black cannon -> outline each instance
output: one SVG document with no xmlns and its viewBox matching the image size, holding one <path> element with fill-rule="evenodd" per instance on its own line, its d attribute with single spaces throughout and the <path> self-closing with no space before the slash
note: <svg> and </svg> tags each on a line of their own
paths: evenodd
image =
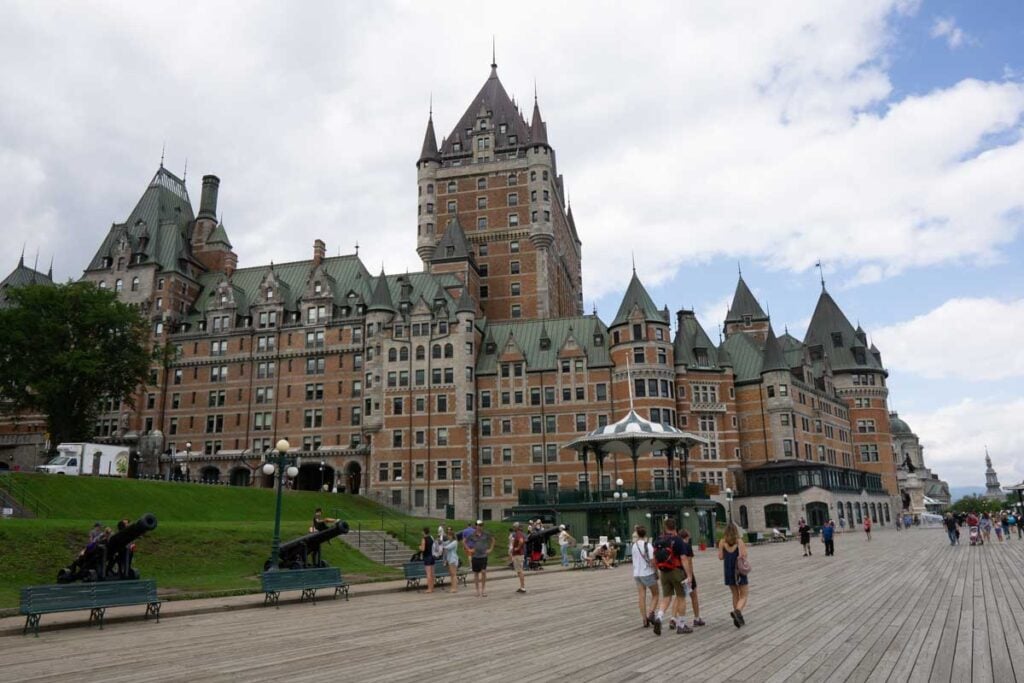
<svg viewBox="0 0 1024 683">
<path fill-rule="evenodd" d="M 107 538 L 102 538 L 92 543 L 68 566 L 59 570 L 57 578 L 58 583 L 85 582 L 119 580 L 137 580 L 140 574 L 132 566 L 135 542 L 138 538 L 157 527 L 157 520 L 154 515 L 147 513 L 133 523 L 119 522 L 117 531 Z"/>
<path fill-rule="evenodd" d="M 279 551 L 279 569 L 288 569 L 319 568 L 329 566 L 321 557 L 321 546 L 331 539 L 349 532 L 349 525 L 342 520 L 319 530 L 281 544 Z M 272 563 L 269 558 L 264 565 L 264 571 L 271 569 Z"/>
<path fill-rule="evenodd" d="M 543 548 L 548 542 L 551 537 L 560 533 L 561 529 L 557 526 L 539 531 L 534 531 L 527 536 L 525 547 L 526 560 L 530 569 L 541 569 L 544 560 Z"/>
</svg>

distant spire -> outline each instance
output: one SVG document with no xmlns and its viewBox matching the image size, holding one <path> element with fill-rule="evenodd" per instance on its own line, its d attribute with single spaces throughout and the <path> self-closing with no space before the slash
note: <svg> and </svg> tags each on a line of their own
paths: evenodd
<svg viewBox="0 0 1024 683">
<path fill-rule="evenodd" d="M 37 252 L 35 258 L 33 270 L 37 272 L 38 272 L 39 249 L 37 245 Z"/>
<path fill-rule="evenodd" d="M 741 264 L 738 260 L 737 263 L 738 275 L 741 279 L 742 277 L 742 273 Z"/>
<path fill-rule="evenodd" d="M 163 169 L 164 165 L 165 152 L 166 142 L 162 143 L 162 147 L 160 161 L 160 169 Z"/>
<path fill-rule="evenodd" d="M 50 280 L 52 280 L 53 276 L 53 257 L 51 254 L 51 259 L 47 275 Z"/>
<path fill-rule="evenodd" d="M 24 253 L 26 245 L 23 242 L 23 246 L 19 260 L 18 266 L 23 268 L 24 264 Z"/>
<path fill-rule="evenodd" d="M 496 58 L 496 44 L 495 37 L 492 33 L 492 58 L 491 69 L 497 69 Z"/>
<path fill-rule="evenodd" d="M 632 271 L 635 276 L 636 273 L 635 256 L 635 252 L 631 250 Z"/>
<path fill-rule="evenodd" d="M 822 291 L 825 291 L 825 280 L 823 274 L 823 270 L 821 261 L 820 259 L 816 262 L 815 266 L 818 268 Z"/>
<path fill-rule="evenodd" d="M 184 168 L 182 178 L 182 182 L 184 183 L 187 179 L 188 158 L 186 156 L 184 164 Z"/>
</svg>

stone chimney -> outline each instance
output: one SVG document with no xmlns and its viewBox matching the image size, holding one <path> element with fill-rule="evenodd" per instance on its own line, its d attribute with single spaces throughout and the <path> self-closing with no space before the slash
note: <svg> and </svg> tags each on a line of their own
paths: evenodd
<svg viewBox="0 0 1024 683">
<path fill-rule="evenodd" d="M 196 219 L 208 218 L 212 220 L 216 220 L 217 201 L 220 179 L 214 175 L 204 175 L 202 181 L 202 187 L 199 212 Z"/>
<path fill-rule="evenodd" d="M 314 267 L 319 266 L 326 257 L 326 245 L 321 239 L 317 239 L 314 241 L 313 252 L 313 263 Z"/>
</svg>

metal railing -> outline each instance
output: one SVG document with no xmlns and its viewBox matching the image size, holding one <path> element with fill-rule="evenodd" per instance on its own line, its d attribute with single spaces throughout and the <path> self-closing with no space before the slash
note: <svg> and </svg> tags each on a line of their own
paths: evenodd
<svg viewBox="0 0 1024 683">
<path fill-rule="evenodd" d="M 16 477 L 6 472 L 0 474 L 0 490 L 4 491 L 11 500 L 24 510 L 30 511 L 37 517 L 50 517 L 52 513 L 52 508 L 40 498 L 29 491 L 27 486 Z"/>
<path fill-rule="evenodd" d="M 548 491 L 528 489 L 523 489 L 518 492 L 518 504 L 523 505 L 566 505 L 615 501 L 614 494 L 616 489 L 609 489 L 589 491 L 581 490 L 568 490 Z M 658 501 L 678 499 L 704 499 L 708 498 L 707 486 L 699 482 L 691 482 L 676 492 L 666 489 L 640 490 L 635 493 L 631 488 L 626 487 L 622 489 L 630 494 L 630 501 Z"/>
</svg>

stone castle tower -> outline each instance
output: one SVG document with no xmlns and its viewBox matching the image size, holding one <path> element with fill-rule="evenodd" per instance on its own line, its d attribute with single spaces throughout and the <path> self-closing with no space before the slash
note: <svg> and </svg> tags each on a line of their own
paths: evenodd
<svg viewBox="0 0 1024 683">
<path fill-rule="evenodd" d="M 448 272 L 441 264 L 455 257 L 463 240 L 474 257 L 469 271 L 458 275 L 467 278 L 468 290 L 489 320 L 534 319 L 582 314 L 581 244 L 571 211 L 565 201 L 563 178 L 558 173 L 554 150 L 549 143 L 536 96 L 529 125 L 497 76 L 497 64 L 492 63 L 489 77 L 447 137 L 438 146 L 431 111 L 417 168 L 418 186 L 418 224 L 417 251 L 427 272 Z M 463 235 L 450 238 L 447 234 L 451 225 L 460 225 Z"/>
</svg>

